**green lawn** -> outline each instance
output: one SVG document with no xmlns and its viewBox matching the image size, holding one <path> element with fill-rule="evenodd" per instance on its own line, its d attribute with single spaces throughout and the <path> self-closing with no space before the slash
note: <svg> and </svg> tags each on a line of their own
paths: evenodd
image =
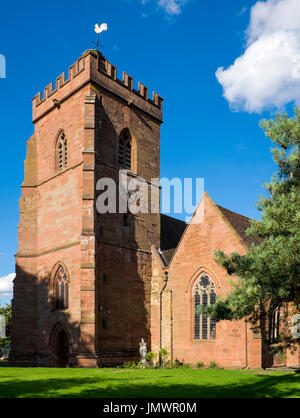
<svg viewBox="0 0 300 418">
<path fill-rule="evenodd" d="M 154 397 L 158 398 L 171 397 L 178 398 L 191 397 L 195 398 L 212 397 L 300 397 L 300 374 L 280 372 L 271 372 L 255 371 L 178 369 L 174 370 L 134 370 L 112 369 L 57 369 L 35 368 L 20 368 L 0 367 L 0 398 L 49 398 L 53 397 L 70 398 L 103 398 L 123 397 L 131 398 Z"/>
</svg>

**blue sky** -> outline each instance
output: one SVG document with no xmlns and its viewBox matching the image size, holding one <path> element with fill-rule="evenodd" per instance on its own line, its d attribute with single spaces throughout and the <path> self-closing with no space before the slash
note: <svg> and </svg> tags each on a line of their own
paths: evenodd
<svg viewBox="0 0 300 418">
<path fill-rule="evenodd" d="M 246 35 L 245 31 L 249 24 L 251 7 L 257 3 L 253 0 L 116 0 L 58 1 L 50 2 L 4 2 L 1 7 L 0 41 L 0 53 L 6 57 L 6 78 L 0 79 L 1 135 L 2 142 L 0 188 L 1 200 L 0 213 L 1 225 L 0 248 L 0 278 L 14 272 L 14 255 L 17 249 L 18 202 L 21 192 L 20 186 L 23 180 L 23 164 L 26 154 L 26 141 L 33 132 L 31 120 L 31 98 L 71 65 L 86 49 L 93 48 L 95 23 L 108 22 L 108 31 L 102 35 L 105 56 L 118 67 L 119 79 L 124 71 L 160 94 L 164 99 L 164 122 L 161 133 L 161 177 L 204 177 L 206 190 L 218 204 L 251 217 L 257 217 L 255 206 L 259 194 L 263 193 L 262 184 L 269 179 L 274 170 L 270 152 L 270 143 L 264 136 L 258 125 L 261 118 L 272 116 L 274 111 L 273 101 L 279 108 L 297 100 L 291 87 L 290 95 L 275 102 L 280 93 L 275 88 L 270 99 L 270 92 L 277 78 L 266 93 L 252 78 L 249 82 L 236 82 L 240 72 L 251 65 L 251 51 L 246 49 L 270 31 L 272 35 L 277 27 L 275 21 L 273 32 L 265 22 L 265 33 L 255 27 L 255 20 Z M 235 67 L 227 71 L 237 58 L 243 56 Z M 0 284 L 0 300 L 4 300 L 5 293 Z M 256 5 L 257 19 L 259 22 L 261 10 Z M 277 0 L 284 3 L 294 3 L 294 0 Z M 249 85 L 258 86 L 254 91 L 249 91 Z M 271 10 L 276 16 L 278 10 Z"/>
</svg>

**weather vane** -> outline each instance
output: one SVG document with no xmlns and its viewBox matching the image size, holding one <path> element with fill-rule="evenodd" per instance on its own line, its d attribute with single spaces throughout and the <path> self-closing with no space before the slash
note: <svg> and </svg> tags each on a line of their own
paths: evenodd
<svg viewBox="0 0 300 418">
<path fill-rule="evenodd" d="M 95 31 L 97 35 L 97 41 L 96 45 L 98 51 L 99 50 L 100 44 L 100 33 L 104 32 L 102 31 L 107 31 L 108 27 L 107 23 L 103 23 L 99 26 L 98 24 L 95 24 Z M 93 43 L 95 43 L 94 41 Z"/>
</svg>

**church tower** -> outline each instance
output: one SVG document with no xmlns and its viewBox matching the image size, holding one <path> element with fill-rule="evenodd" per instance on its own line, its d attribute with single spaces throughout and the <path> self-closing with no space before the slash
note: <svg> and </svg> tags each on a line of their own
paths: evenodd
<svg viewBox="0 0 300 418">
<path fill-rule="evenodd" d="M 162 122 L 162 98 L 154 92 L 152 100 L 148 96 L 148 88 L 139 82 L 135 90 L 132 77 L 124 72 L 122 81 L 117 78 L 117 70 L 98 50 L 87 50 L 69 69 L 68 80 L 64 73 L 57 78 L 54 90 L 52 83 L 45 88 L 43 99 L 40 93 L 33 98 L 33 113 L 34 133 L 27 143 L 27 157 L 25 163 L 25 176 L 20 203 L 19 245 L 16 257 L 16 277 L 14 283 L 13 314 L 11 362 L 46 366 L 93 367 L 120 363 L 127 360 L 137 360 L 139 343 L 142 337 L 150 345 L 150 293 L 152 269 L 151 262 L 151 246 L 160 247 L 160 213 L 99 213 L 96 202 L 101 192 L 97 186 L 99 180 L 106 178 L 113 179 L 118 187 L 120 170 L 126 170 L 128 179 L 143 179 L 150 189 L 158 186 L 151 181 L 160 176 L 160 126 Z"/>
</svg>

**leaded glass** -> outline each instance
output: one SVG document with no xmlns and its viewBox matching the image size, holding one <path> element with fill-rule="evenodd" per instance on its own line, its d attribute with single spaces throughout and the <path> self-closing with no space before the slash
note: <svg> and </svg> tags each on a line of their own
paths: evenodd
<svg viewBox="0 0 300 418">
<path fill-rule="evenodd" d="M 63 266 L 60 266 L 57 271 L 55 277 L 55 305 L 56 309 L 64 309 L 68 308 L 69 300 L 69 290 L 68 277 Z"/>
<path fill-rule="evenodd" d="M 215 285 L 214 283 L 207 274 L 202 274 L 195 283 L 193 288 L 194 308 L 196 309 L 200 304 L 204 308 L 210 305 L 214 305 L 216 302 L 216 298 Z M 216 321 L 204 313 L 199 313 L 195 310 L 194 315 L 194 339 L 197 340 L 203 339 L 201 340 L 216 339 Z"/>
<path fill-rule="evenodd" d="M 194 338 L 196 339 L 200 339 L 200 315 L 195 309 L 195 316 L 194 333 Z M 195 308 L 197 308 L 200 304 L 200 296 L 197 292 L 194 297 Z"/>
</svg>

